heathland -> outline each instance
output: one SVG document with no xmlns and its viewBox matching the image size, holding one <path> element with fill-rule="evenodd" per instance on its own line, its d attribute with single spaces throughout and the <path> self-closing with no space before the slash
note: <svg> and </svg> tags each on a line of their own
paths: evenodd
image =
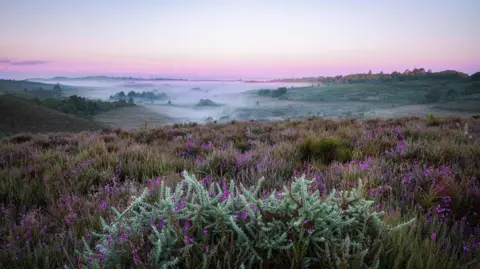
<svg viewBox="0 0 480 269">
<path fill-rule="evenodd" d="M 175 264 L 180 268 L 199 268 L 207 263 L 207 268 L 246 267 L 281 268 L 300 267 L 357 268 L 473 268 L 478 265 L 480 205 L 480 121 L 478 117 L 431 118 L 401 118 L 389 120 L 329 120 L 318 118 L 269 122 L 231 122 L 227 124 L 173 125 L 156 128 L 145 127 L 133 131 L 115 130 L 61 134 L 19 134 L 0 141 L 0 193 L 3 217 L 0 226 L 2 253 L 0 259 L 4 268 L 108 267 L 121 262 L 122 267 L 151 268 Z M 361 190 L 350 197 L 338 192 L 328 199 L 334 190 L 351 190 L 358 187 L 358 179 L 362 179 Z M 256 186 L 261 178 L 265 179 L 258 190 L 247 191 L 248 186 Z M 312 181 L 308 187 L 301 179 L 291 181 L 303 175 Z M 407 222 L 400 230 L 383 230 Z M 131 196 L 140 196 L 146 187 L 142 203 Z M 229 180 L 246 188 L 233 188 Z M 167 186 L 177 191 L 169 194 Z"/>
<path fill-rule="evenodd" d="M 478 75 L 469 76 L 455 71 L 433 73 L 415 69 L 413 73 L 362 74 L 343 77 L 303 79 L 309 85 L 296 85 L 235 82 L 198 82 L 117 78 L 57 79 L 63 84 L 50 84 L 28 81 L 0 81 L 0 133 L 0 268 L 117 268 L 224 268 L 478 268 L 480 249 L 480 128 Z"/>
</svg>

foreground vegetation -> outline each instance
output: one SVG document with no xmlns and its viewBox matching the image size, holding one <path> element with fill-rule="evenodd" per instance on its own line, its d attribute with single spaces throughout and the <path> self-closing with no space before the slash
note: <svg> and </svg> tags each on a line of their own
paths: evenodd
<svg viewBox="0 0 480 269">
<path fill-rule="evenodd" d="M 0 199 L 2 216 L 0 223 L 0 268 L 55 268 L 102 267 L 119 262 L 126 268 L 133 266 L 138 268 L 174 264 L 182 268 L 200 268 L 208 262 L 207 268 L 229 266 L 291 268 L 327 266 L 333 268 L 475 268 L 479 258 L 480 182 L 480 121 L 479 117 L 461 118 L 432 118 L 410 118 L 365 121 L 351 120 L 336 121 L 313 118 L 304 121 L 260 122 L 232 122 L 228 124 L 176 125 L 150 130 L 147 125 L 137 131 L 110 130 L 73 134 L 17 135 L 0 141 Z M 399 232 L 388 230 L 404 223 Z M 356 190 L 349 199 L 344 191 Z"/>
</svg>

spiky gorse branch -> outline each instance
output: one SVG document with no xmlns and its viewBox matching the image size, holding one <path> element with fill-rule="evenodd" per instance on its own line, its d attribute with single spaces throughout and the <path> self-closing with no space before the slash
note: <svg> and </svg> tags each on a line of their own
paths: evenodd
<svg viewBox="0 0 480 269">
<path fill-rule="evenodd" d="M 352 191 L 334 191 L 325 199 L 311 186 L 315 182 L 307 180 L 304 176 L 297 178 L 280 192 L 274 191 L 266 197 L 261 197 L 262 178 L 257 185 L 248 188 L 242 185 L 236 186 L 232 181 L 229 186 L 217 184 L 206 186 L 184 171 L 184 181 L 173 190 L 162 183 L 156 197 L 146 190 L 140 197 L 136 197 L 128 208 L 121 213 L 115 210 L 117 217 L 115 221 L 109 224 L 102 220 L 103 233 L 95 234 L 98 238 L 95 251 L 91 249 L 85 243 L 85 250 L 79 254 L 87 266 L 111 268 L 118 264 L 139 266 L 143 265 L 155 268 L 189 268 L 256 267 L 260 264 L 271 267 L 283 265 L 291 265 L 295 267 L 322 266 L 348 268 L 354 260 L 362 269 L 377 265 L 381 249 L 381 241 L 390 229 L 379 218 L 382 213 L 371 211 L 372 201 L 363 200 L 361 179 L 358 187 Z"/>
</svg>

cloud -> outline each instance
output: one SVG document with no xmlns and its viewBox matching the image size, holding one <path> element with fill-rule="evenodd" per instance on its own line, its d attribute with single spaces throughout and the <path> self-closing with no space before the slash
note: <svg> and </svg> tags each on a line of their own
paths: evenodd
<svg viewBox="0 0 480 269">
<path fill-rule="evenodd" d="M 0 64 L 6 63 L 10 63 L 10 60 L 4 58 L 0 58 Z"/>
<path fill-rule="evenodd" d="M 11 65 L 20 66 L 38 65 L 41 65 L 49 63 L 49 61 L 37 60 L 26 60 L 24 61 L 9 61 Z"/>
</svg>

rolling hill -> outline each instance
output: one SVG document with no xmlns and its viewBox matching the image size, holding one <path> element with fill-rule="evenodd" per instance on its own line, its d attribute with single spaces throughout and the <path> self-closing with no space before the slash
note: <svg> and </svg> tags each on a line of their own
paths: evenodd
<svg viewBox="0 0 480 269">
<path fill-rule="evenodd" d="M 101 128 L 101 125 L 89 120 L 70 115 L 47 108 L 32 101 L 6 94 L 0 96 L 0 133 L 9 134 L 23 132 L 39 133 L 50 132 L 75 132 L 89 130 L 96 130 Z"/>
</svg>

